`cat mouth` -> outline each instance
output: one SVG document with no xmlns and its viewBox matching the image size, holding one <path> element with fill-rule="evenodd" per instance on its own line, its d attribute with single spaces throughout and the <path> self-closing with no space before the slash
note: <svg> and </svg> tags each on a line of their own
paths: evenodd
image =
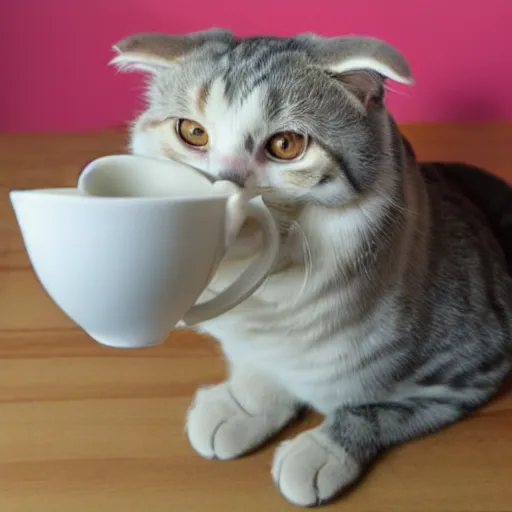
<svg viewBox="0 0 512 512">
<path fill-rule="evenodd" d="M 235 171 L 227 171 L 223 172 L 219 172 L 218 180 L 229 181 L 241 188 L 245 188 L 246 184 L 246 176 L 243 175 Z"/>
</svg>

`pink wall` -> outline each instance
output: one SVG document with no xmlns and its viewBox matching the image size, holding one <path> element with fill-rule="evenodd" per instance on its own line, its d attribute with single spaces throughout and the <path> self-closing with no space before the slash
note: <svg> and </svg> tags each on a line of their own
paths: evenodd
<svg viewBox="0 0 512 512">
<path fill-rule="evenodd" d="M 25 131 L 54 130 L 84 130 L 122 125 L 140 108 L 141 77 L 117 74 L 108 64 L 112 44 L 129 33 L 141 31 L 164 31 L 178 33 L 218 26 L 231 29 L 240 35 L 267 33 L 287 35 L 303 31 L 314 31 L 330 36 L 348 33 L 359 33 L 384 38 L 399 48 L 409 60 L 418 84 L 411 88 L 390 84 L 398 92 L 389 96 L 389 104 L 399 121 L 451 120 L 512 118 L 512 0 L 257 0 L 249 3 L 229 0 L 0 0 L 0 45 L 2 52 L 0 99 L 0 130 Z"/>
</svg>

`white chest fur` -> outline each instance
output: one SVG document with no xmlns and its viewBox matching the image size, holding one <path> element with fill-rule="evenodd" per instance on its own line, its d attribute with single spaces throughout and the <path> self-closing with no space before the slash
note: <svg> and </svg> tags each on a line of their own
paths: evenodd
<svg viewBox="0 0 512 512">
<path fill-rule="evenodd" d="M 299 317 L 275 304 L 267 304 L 254 297 L 230 313 L 201 325 L 201 329 L 218 340 L 227 359 L 231 364 L 249 367 L 284 387 L 300 401 L 325 414 L 345 404 L 368 400 L 368 392 L 364 385 L 367 375 L 361 363 L 379 342 L 375 334 L 361 338 L 362 332 L 358 329 L 347 332 L 330 333 L 323 326 L 322 314 L 315 322 L 315 305 L 301 310 Z M 300 318 L 309 317 L 304 322 Z"/>
<path fill-rule="evenodd" d="M 201 325 L 200 330 L 212 336 L 218 340 L 230 364 L 247 366 L 278 383 L 298 400 L 325 414 L 344 404 L 361 402 L 370 398 L 364 384 L 368 377 L 362 362 L 370 356 L 379 344 L 378 332 L 382 329 L 382 323 L 377 327 L 377 321 L 367 320 L 346 328 L 340 328 L 355 296 L 361 292 L 357 279 L 348 284 L 323 289 L 323 285 L 330 276 L 336 264 L 356 248 L 350 247 L 350 231 L 344 237 L 345 243 L 343 250 L 333 247 L 325 253 L 325 245 L 321 251 L 327 255 L 322 262 L 313 262 L 313 266 L 308 273 L 303 263 L 294 264 L 275 274 L 249 299 L 228 313 Z M 224 263 L 212 282 L 212 292 L 219 291 L 239 275 L 248 262 L 244 259 Z M 295 260 L 305 260 L 297 256 L 296 249 L 292 255 Z M 318 253 L 316 249 L 311 247 L 311 253 Z M 379 370 L 386 371 L 385 365 Z M 308 236 L 309 241 L 315 238 Z"/>
</svg>

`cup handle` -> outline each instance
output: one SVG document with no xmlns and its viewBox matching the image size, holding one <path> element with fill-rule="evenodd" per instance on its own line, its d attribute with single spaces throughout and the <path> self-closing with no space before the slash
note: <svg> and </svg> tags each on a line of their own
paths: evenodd
<svg viewBox="0 0 512 512">
<path fill-rule="evenodd" d="M 272 268 L 279 252 L 279 233 L 274 220 L 259 196 L 247 204 L 247 218 L 252 218 L 261 226 L 263 233 L 263 248 L 258 256 L 244 271 L 237 280 L 211 300 L 192 306 L 184 316 L 182 320 L 185 326 L 191 326 L 214 318 L 232 309 L 250 296 L 265 280 Z"/>
</svg>

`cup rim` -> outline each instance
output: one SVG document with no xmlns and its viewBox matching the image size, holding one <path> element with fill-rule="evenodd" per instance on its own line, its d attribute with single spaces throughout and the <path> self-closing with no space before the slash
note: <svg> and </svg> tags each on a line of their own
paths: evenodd
<svg viewBox="0 0 512 512">
<path fill-rule="evenodd" d="M 21 195 L 32 195 L 55 201 L 74 201 L 78 199 L 82 202 L 101 203 L 113 202 L 127 204 L 181 203 L 200 202 L 225 201 L 229 200 L 229 193 L 213 186 L 215 180 L 199 169 L 192 168 L 196 174 L 195 178 L 211 186 L 211 194 L 206 195 L 194 193 L 177 195 L 145 196 L 101 195 L 90 195 L 80 188 L 80 181 L 84 179 L 88 173 L 92 171 L 94 166 L 103 162 L 120 158 L 139 162 L 152 161 L 159 163 L 165 163 L 165 159 L 134 154 L 115 153 L 97 157 L 85 164 L 79 173 L 77 187 L 49 187 L 29 189 L 13 189 L 8 192 L 11 199 Z M 191 167 L 186 164 L 172 162 L 185 167 Z"/>
<path fill-rule="evenodd" d="M 215 179 L 205 172 L 197 168 L 185 163 L 171 160 L 163 157 L 147 156 L 135 154 L 117 153 L 99 156 L 89 161 L 83 166 L 78 175 L 77 182 L 77 188 L 82 189 L 81 184 L 86 181 L 89 175 L 95 173 L 98 167 L 106 163 L 113 162 L 114 164 L 120 160 L 129 166 L 120 172 L 122 173 L 135 171 L 138 175 L 140 172 L 137 166 L 142 166 L 149 163 L 161 168 L 163 166 L 167 167 L 172 165 L 174 169 L 179 168 L 192 171 L 193 179 L 206 185 L 213 185 Z"/>
<path fill-rule="evenodd" d="M 23 196 L 36 196 L 41 199 L 46 199 L 54 201 L 71 202 L 75 202 L 78 200 L 82 203 L 86 202 L 93 203 L 111 203 L 113 202 L 127 204 L 146 204 L 148 205 L 158 203 L 167 204 L 171 203 L 210 202 L 226 202 L 229 198 L 229 194 L 212 188 L 212 196 L 199 195 L 134 197 L 126 196 L 105 196 L 87 195 L 82 192 L 76 187 L 51 187 L 47 188 L 27 189 L 13 189 L 8 192 L 11 199 Z"/>
</svg>

